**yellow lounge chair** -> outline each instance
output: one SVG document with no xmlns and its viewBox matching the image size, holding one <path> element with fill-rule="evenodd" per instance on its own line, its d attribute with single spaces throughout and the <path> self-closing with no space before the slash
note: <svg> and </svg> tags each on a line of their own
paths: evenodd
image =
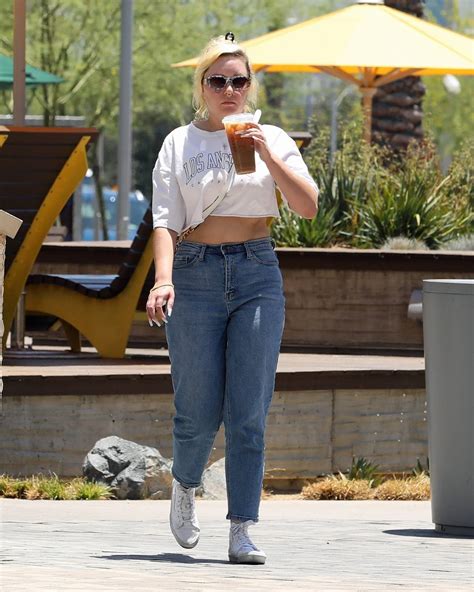
<svg viewBox="0 0 474 592">
<path fill-rule="evenodd" d="M 72 350 L 78 352 L 81 348 L 80 334 L 86 337 L 102 357 L 119 358 L 124 356 L 132 322 L 143 285 L 153 259 L 152 240 L 152 211 L 148 209 L 133 241 L 126 258 L 116 275 L 69 275 L 35 274 L 28 277 L 25 305 L 26 312 L 42 313 L 59 318 L 62 322 Z"/>
<path fill-rule="evenodd" d="M 98 136 L 98 130 L 83 128 L 1 127 L 0 132 L 0 208 L 22 219 L 23 223 L 14 239 L 8 242 L 6 251 L 4 291 L 4 344 L 14 317 L 18 300 L 44 240 L 48 232 L 68 200 L 87 171 L 86 146 Z"/>
</svg>

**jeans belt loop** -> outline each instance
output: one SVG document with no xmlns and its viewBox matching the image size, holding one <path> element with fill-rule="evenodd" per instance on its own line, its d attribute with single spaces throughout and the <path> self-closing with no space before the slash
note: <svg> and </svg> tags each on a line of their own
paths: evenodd
<svg viewBox="0 0 474 592">
<path fill-rule="evenodd" d="M 247 259 L 253 258 L 252 257 L 252 252 L 250 247 L 248 243 L 249 242 L 244 242 L 244 246 L 245 245 Z"/>
<path fill-rule="evenodd" d="M 201 247 L 199 255 L 199 261 L 203 261 L 207 245 L 205 244 L 204 243 Z"/>
</svg>

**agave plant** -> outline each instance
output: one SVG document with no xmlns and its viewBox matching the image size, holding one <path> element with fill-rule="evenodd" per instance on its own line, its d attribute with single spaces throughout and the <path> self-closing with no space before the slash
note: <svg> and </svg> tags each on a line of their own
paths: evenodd
<svg viewBox="0 0 474 592">
<path fill-rule="evenodd" d="M 381 482 L 381 478 L 376 476 L 379 466 L 369 461 L 363 457 L 358 457 L 356 460 L 353 456 L 352 460 L 352 464 L 347 476 L 347 479 L 352 480 L 365 480 L 369 481 L 371 487 L 375 487 Z"/>
<path fill-rule="evenodd" d="M 307 166 L 320 187 L 319 212 L 313 220 L 303 219 L 286 208 L 282 208 L 281 217 L 273 226 L 273 236 L 279 246 L 306 247 L 328 247 L 339 244 L 365 248 L 379 248 L 392 238 L 402 236 L 425 244 L 429 248 L 438 248 L 448 241 L 474 233 L 474 141 L 467 142 L 455 156 L 447 176 L 442 175 L 434 143 L 428 139 L 418 145 L 413 145 L 400 157 L 396 157 L 386 148 L 361 142 L 360 129 L 352 125 L 344 132 L 341 146 L 331 163 L 329 157 L 327 131 L 318 134 L 306 154 Z"/>
<path fill-rule="evenodd" d="M 421 462 L 419 458 L 417 458 L 417 463 L 415 468 L 413 468 L 412 473 L 413 476 L 425 475 L 430 476 L 429 463 L 429 459 L 430 458 L 426 457 L 426 466 Z"/>
<path fill-rule="evenodd" d="M 422 241 L 430 248 L 437 248 L 449 239 L 464 233 L 473 219 L 473 212 L 454 208 L 446 198 L 444 188 L 450 177 L 440 178 L 435 174 L 430 174 L 422 170 L 410 169 L 401 172 L 399 176 L 390 176 L 384 183 L 375 185 L 366 202 L 358 205 L 359 226 L 355 236 L 355 243 L 363 247 L 379 247 L 390 238 L 401 235 Z"/>
<path fill-rule="evenodd" d="M 346 241 L 346 236 L 351 235 L 358 219 L 352 215 L 354 210 L 353 204 L 363 201 L 371 175 L 370 157 L 367 150 L 361 150 L 359 139 L 360 131 L 351 126 L 345 131 L 341 150 L 336 155 L 331 163 L 326 147 L 327 135 L 324 131 L 316 138 L 306 157 L 309 168 L 319 187 L 319 207 L 317 216 L 310 220 L 301 218 L 286 208 L 282 208 L 281 217 L 273 226 L 273 236 L 280 246 L 326 247 Z"/>
</svg>

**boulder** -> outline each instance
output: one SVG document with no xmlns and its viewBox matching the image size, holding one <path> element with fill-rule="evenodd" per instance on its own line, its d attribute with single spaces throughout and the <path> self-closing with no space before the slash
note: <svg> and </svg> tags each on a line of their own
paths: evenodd
<svg viewBox="0 0 474 592">
<path fill-rule="evenodd" d="M 84 477 L 91 481 L 105 483 L 111 487 L 115 496 L 119 499 L 170 499 L 172 482 L 171 467 L 171 460 L 163 457 L 157 449 L 139 444 L 114 436 L 110 436 L 97 441 L 93 448 L 85 457 L 82 469 Z"/>
<path fill-rule="evenodd" d="M 202 497 L 203 499 L 216 500 L 227 500 L 225 470 L 225 458 L 221 458 L 205 469 L 202 476 L 201 485 L 196 491 L 196 495 Z"/>
</svg>

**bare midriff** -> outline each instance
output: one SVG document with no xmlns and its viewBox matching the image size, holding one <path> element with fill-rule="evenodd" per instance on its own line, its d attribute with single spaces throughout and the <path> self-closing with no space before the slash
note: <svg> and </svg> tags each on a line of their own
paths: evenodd
<svg viewBox="0 0 474 592">
<path fill-rule="evenodd" d="M 245 217 L 223 216 L 215 216 L 209 215 L 194 231 L 187 235 L 185 240 L 195 242 L 210 244 L 233 243 L 246 241 L 259 238 L 270 236 L 270 229 L 267 223 L 267 218 L 261 217 Z"/>
</svg>

